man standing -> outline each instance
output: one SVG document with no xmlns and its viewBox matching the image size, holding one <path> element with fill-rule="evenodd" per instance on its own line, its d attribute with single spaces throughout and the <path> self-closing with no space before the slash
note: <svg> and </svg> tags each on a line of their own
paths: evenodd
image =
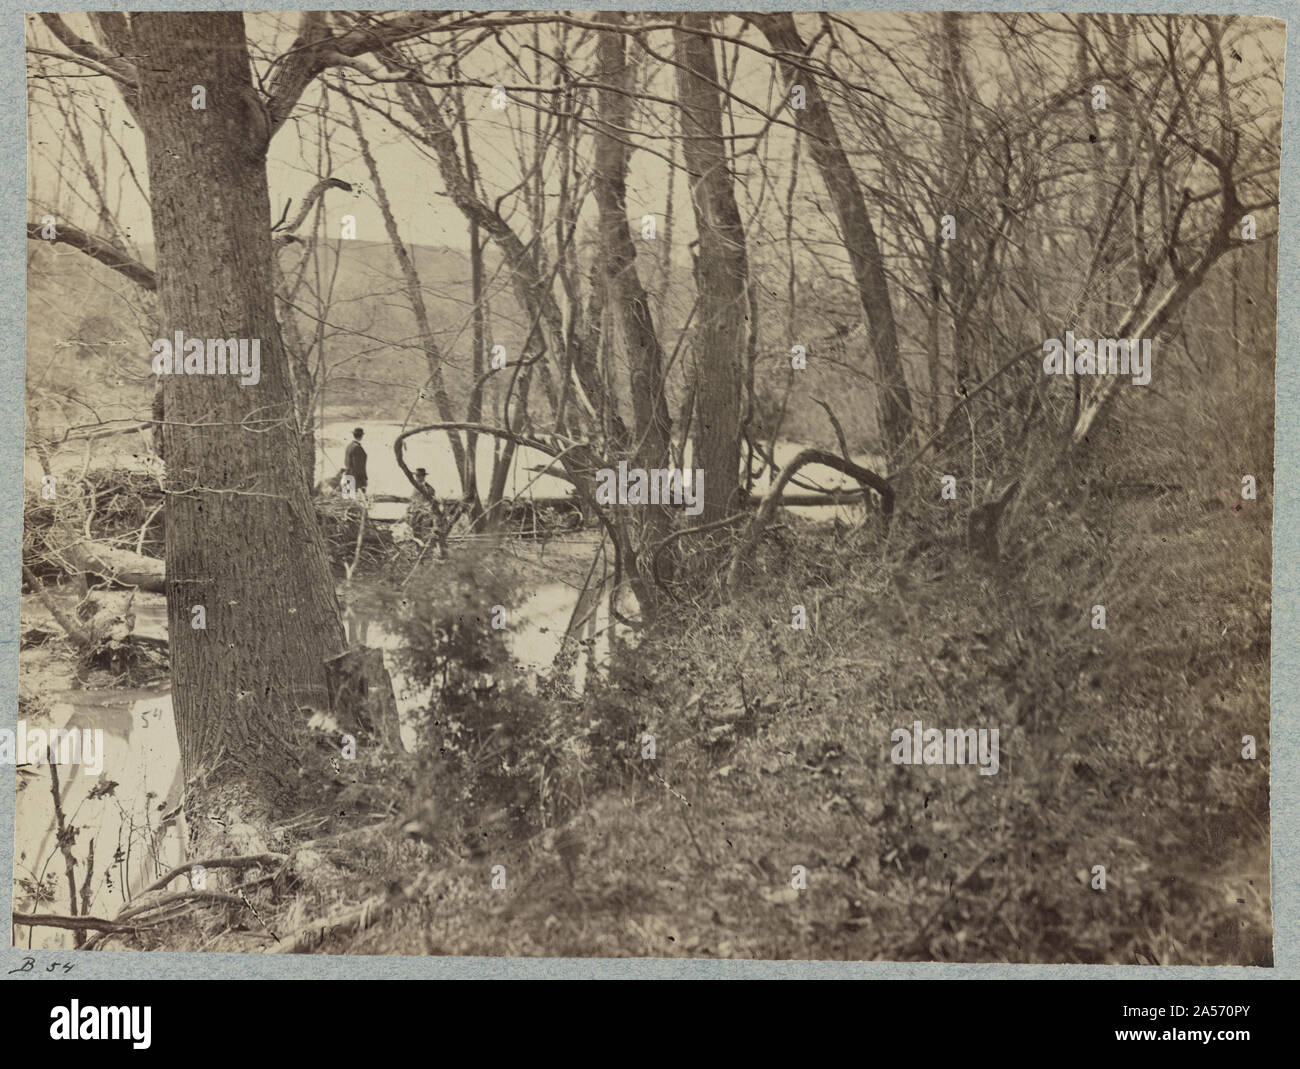
<svg viewBox="0 0 1300 1069">
<path fill-rule="evenodd" d="M 430 496 L 434 496 L 432 487 L 427 483 L 427 470 L 421 467 L 414 471 L 414 487 L 407 510 L 407 520 L 416 538 L 423 541 L 428 538 L 434 527 L 436 506 L 421 492 L 422 488 L 429 491 Z"/>
<path fill-rule="evenodd" d="M 427 481 L 427 470 L 422 467 L 418 467 L 415 471 L 415 490 L 411 496 L 412 503 L 427 500 L 421 492 L 421 488 L 428 490 L 431 495 L 436 496 Z"/>
<path fill-rule="evenodd" d="M 366 468 L 367 455 L 361 443 L 364 432 L 362 428 L 358 427 L 353 430 L 353 441 L 348 444 L 345 453 L 345 463 L 344 468 L 345 474 L 351 475 L 355 481 L 355 488 L 358 493 L 365 492 L 368 482 Z"/>
</svg>

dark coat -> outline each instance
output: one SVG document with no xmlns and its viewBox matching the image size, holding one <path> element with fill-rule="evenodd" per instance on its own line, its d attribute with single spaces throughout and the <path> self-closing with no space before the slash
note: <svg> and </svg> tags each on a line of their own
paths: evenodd
<svg viewBox="0 0 1300 1069">
<path fill-rule="evenodd" d="M 365 490 L 368 482 L 366 468 L 367 455 L 359 440 L 354 440 L 348 444 L 345 453 L 345 472 L 353 476 L 358 490 Z"/>
</svg>

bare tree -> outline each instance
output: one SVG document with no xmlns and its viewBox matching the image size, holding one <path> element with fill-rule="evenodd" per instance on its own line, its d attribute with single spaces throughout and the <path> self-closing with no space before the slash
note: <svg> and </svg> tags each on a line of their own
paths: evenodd
<svg viewBox="0 0 1300 1069">
<path fill-rule="evenodd" d="M 859 181 L 847 156 L 816 77 L 808 68 L 807 50 L 790 13 L 753 16 L 772 48 L 782 56 L 785 76 L 792 90 L 797 85 L 804 93 L 803 107 L 795 111 L 801 131 L 807 136 L 810 151 L 833 202 L 852 267 L 876 365 L 878 419 L 883 432 L 885 449 L 892 453 L 905 446 L 912 434 L 912 404 L 902 365 L 896 326 L 882 256 Z"/>
<path fill-rule="evenodd" d="M 740 459 L 740 426 L 744 357 L 748 333 L 746 288 L 748 277 L 745 234 L 734 192 L 729 150 L 724 136 L 713 40 L 697 31 L 710 29 L 711 15 L 684 14 L 674 32 L 684 165 L 689 178 L 699 246 L 694 268 L 700 310 L 693 345 L 696 362 L 695 391 L 695 465 L 705 471 L 704 507 L 698 521 L 703 526 L 726 517 L 738 486 Z"/>
<path fill-rule="evenodd" d="M 266 151 L 310 81 L 326 67 L 422 31 L 439 16 L 407 16 L 334 35 L 324 12 L 303 15 L 301 35 L 276 69 L 267 101 L 254 88 L 241 14 L 109 13 L 95 22 L 104 44 L 80 37 L 57 15 L 43 21 L 74 61 L 112 79 L 145 137 L 157 262 L 156 279 L 162 337 L 255 339 L 262 346 L 261 378 L 247 387 L 232 376 L 174 374 L 165 378 L 168 612 L 175 712 L 187 781 L 219 797 L 242 796 L 255 809 L 295 789 L 284 773 L 297 759 L 286 739 L 300 703 L 328 704 L 325 661 L 343 649 L 342 625 L 298 443 L 292 385 L 275 306 Z M 195 84 L 205 87 L 207 108 L 190 107 Z M 112 265 L 125 274 L 140 272 L 119 253 Z M 193 608 L 202 605 L 207 628 L 192 628 Z"/>
</svg>

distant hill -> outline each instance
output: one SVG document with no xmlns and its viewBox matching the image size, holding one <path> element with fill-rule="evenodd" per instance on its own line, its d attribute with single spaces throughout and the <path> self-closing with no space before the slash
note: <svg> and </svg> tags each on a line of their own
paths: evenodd
<svg viewBox="0 0 1300 1069">
<path fill-rule="evenodd" d="M 154 385 L 151 364 L 153 298 L 112 270 L 67 247 L 28 242 L 27 375 L 29 406 L 46 436 L 71 424 L 117 419 L 147 420 Z M 319 275 L 330 296 L 324 315 L 325 409 L 333 417 L 396 421 L 437 419 L 432 399 L 418 400 L 427 379 L 427 366 L 397 260 L 387 242 L 333 241 L 323 244 Z M 872 448 L 875 432 L 866 362 L 866 341 L 847 296 L 832 284 L 817 308 L 797 308 L 793 325 L 783 298 L 780 268 L 763 269 L 756 249 L 755 270 L 762 341 L 754 376 L 763 438 L 785 403 L 780 437 L 833 445 L 831 426 L 813 399 L 820 396 L 834 407 L 855 451 Z M 471 385 L 471 273 L 468 253 L 456 248 L 409 246 L 442 359 L 445 384 L 457 414 L 464 414 Z M 651 297 L 665 354 L 673 354 L 694 297 L 689 268 L 677 268 L 665 287 L 657 259 L 644 250 L 640 268 Z M 485 277 L 489 298 L 487 345 L 504 344 L 508 360 L 519 357 L 528 326 L 494 247 L 485 253 Z M 301 334 L 312 338 L 317 328 L 316 272 L 311 269 L 295 300 Z M 669 389 L 670 412 L 677 418 L 693 355 L 685 344 L 674 363 Z M 808 369 L 791 375 L 786 337 L 797 337 L 808 349 Z M 279 252 L 281 268 L 292 276 L 304 247 L 292 246 Z M 541 389 L 532 390 L 530 408 L 543 424 L 548 416 Z M 627 388 L 624 361 L 618 358 L 616 380 L 624 397 Z M 504 386 L 504 377 L 490 384 L 487 402 Z M 141 259 L 152 266 L 153 249 L 145 248 Z M 557 285 L 557 299 L 568 299 Z"/>
</svg>

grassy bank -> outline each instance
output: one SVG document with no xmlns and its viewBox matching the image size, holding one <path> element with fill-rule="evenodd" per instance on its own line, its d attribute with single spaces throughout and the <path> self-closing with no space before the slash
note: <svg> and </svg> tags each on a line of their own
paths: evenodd
<svg viewBox="0 0 1300 1069">
<path fill-rule="evenodd" d="M 394 865 L 416 887 L 381 924 L 322 943 L 324 952 L 595 955 L 1165 964 L 1269 963 L 1268 786 L 1269 517 L 1266 509 L 1208 508 L 1183 492 L 1155 502 L 1092 498 L 1089 523 L 1067 510 L 1045 521 L 1039 543 L 1018 562 L 992 567 L 940 546 L 907 562 L 863 533 L 807 529 L 766 539 L 759 575 L 745 594 L 726 607 L 681 612 L 566 718 L 567 734 L 550 739 L 556 827 L 487 843 L 473 857 L 449 862 L 448 850 L 377 837 L 362 846 L 355 863 L 390 881 Z M 999 727 L 1002 753 L 997 775 L 980 776 L 976 768 L 892 764 L 889 732 L 917 721 L 928 727 Z M 806 632 L 789 626 L 796 603 L 809 612 Z M 1107 607 L 1107 629 L 1092 628 L 1094 603 Z M 1258 759 L 1242 759 L 1244 735 L 1257 739 Z M 654 735 L 656 757 L 642 759 L 643 735 Z M 505 888 L 491 889 L 495 865 L 504 865 Z M 792 887 L 796 865 L 806 871 L 806 891 Z"/>
</svg>

